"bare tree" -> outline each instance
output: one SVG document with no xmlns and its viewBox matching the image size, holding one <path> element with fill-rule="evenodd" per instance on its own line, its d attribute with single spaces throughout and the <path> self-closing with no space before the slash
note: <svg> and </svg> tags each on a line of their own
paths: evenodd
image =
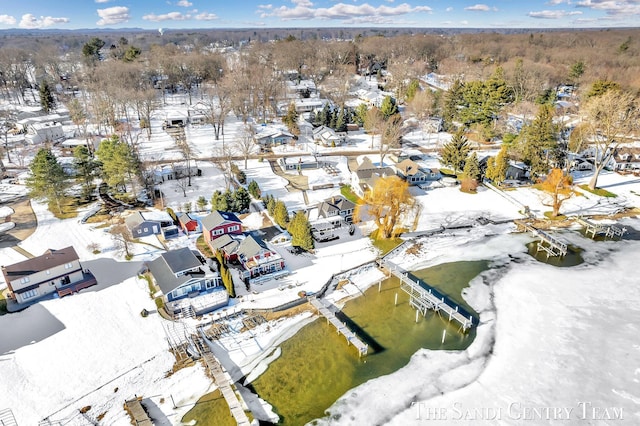
<svg viewBox="0 0 640 426">
<path fill-rule="evenodd" d="M 130 252 L 132 245 L 135 241 L 129 229 L 125 224 L 121 222 L 111 227 L 110 232 L 114 241 L 115 246 L 117 251 L 121 254 L 125 254 L 126 258 L 130 258 L 132 256 Z"/>
<path fill-rule="evenodd" d="M 401 116 L 399 114 L 395 114 L 386 120 L 382 129 L 379 148 L 381 167 L 384 162 L 384 158 L 388 155 L 390 151 L 399 147 L 403 133 Z"/>
<path fill-rule="evenodd" d="M 219 140 L 221 133 L 224 138 L 224 123 L 227 115 L 231 110 L 231 95 L 233 88 L 230 80 L 227 80 L 213 86 L 208 87 L 205 91 L 205 103 L 207 106 L 207 120 L 213 127 L 214 131 L 215 141 Z"/>
<path fill-rule="evenodd" d="M 254 134 L 253 130 L 249 124 L 245 124 L 244 128 L 239 138 L 236 140 L 235 144 L 238 150 L 242 155 L 244 159 L 244 165 L 245 171 L 247 168 L 247 162 L 249 157 L 255 148 L 255 143 L 253 139 Z"/>
<path fill-rule="evenodd" d="M 380 132 L 384 123 L 384 118 L 380 111 L 377 107 L 373 107 L 367 111 L 364 122 L 364 126 L 366 131 L 371 134 L 371 149 L 375 148 L 374 147 L 374 138 L 375 134 Z"/>
<path fill-rule="evenodd" d="M 596 188 L 599 175 L 609 162 L 619 145 L 627 140 L 638 127 L 640 116 L 640 110 L 637 98 L 630 93 L 611 89 L 601 95 L 592 97 L 587 100 L 582 108 L 583 122 L 581 127 L 583 138 L 583 143 L 592 147 L 595 151 L 594 160 L 594 173 L 589 183 L 589 187 L 592 191 Z"/>
</svg>

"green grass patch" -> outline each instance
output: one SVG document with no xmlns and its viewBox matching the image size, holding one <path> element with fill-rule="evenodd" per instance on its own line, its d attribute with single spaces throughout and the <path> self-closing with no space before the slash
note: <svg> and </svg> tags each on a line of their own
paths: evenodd
<svg viewBox="0 0 640 426">
<path fill-rule="evenodd" d="M 378 238 L 378 230 L 371 233 L 370 237 L 372 241 L 373 245 L 381 251 L 383 255 L 389 252 L 399 245 L 404 241 L 399 238 Z"/>
<path fill-rule="evenodd" d="M 586 183 L 578 186 L 578 187 L 585 191 L 592 193 L 596 195 L 604 197 L 613 198 L 617 197 L 617 194 L 615 194 L 611 192 L 601 188 L 595 188 L 595 190 L 591 190 Z"/>
<path fill-rule="evenodd" d="M 164 308 L 164 301 L 162 296 L 158 296 L 160 297 L 156 297 L 154 301 L 157 308 L 159 310 Z"/>
<path fill-rule="evenodd" d="M 7 303 L 6 299 L 4 295 L 4 290 L 2 291 L 0 291 L 0 316 L 8 313 L 7 308 Z"/>
<path fill-rule="evenodd" d="M 439 168 L 440 173 L 444 176 L 453 177 L 457 178 L 457 175 L 455 171 L 451 169 L 445 168 Z"/>
<path fill-rule="evenodd" d="M 66 219 L 73 218 L 77 217 L 78 213 L 77 211 L 79 206 L 81 205 L 76 198 L 68 197 L 64 197 L 60 202 L 60 211 L 56 202 L 51 202 L 47 205 L 49 210 L 57 219 Z"/>
<path fill-rule="evenodd" d="M 341 194 L 348 200 L 356 204 L 358 203 L 359 199 L 359 198 L 352 190 L 350 185 L 341 185 L 340 190 Z"/>
<path fill-rule="evenodd" d="M 554 217 L 552 211 L 547 211 L 542 214 L 545 216 L 545 217 L 553 221 L 558 221 L 567 219 L 565 215 L 559 215 Z"/>
<path fill-rule="evenodd" d="M 197 238 L 196 242 L 196 246 L 199 251 L 205 255 L 205 257 L 212 258 L 214 257 L 214 254 L 210 248 L 204 240 L 204 238 L 202 235 Z"/>
</svg>

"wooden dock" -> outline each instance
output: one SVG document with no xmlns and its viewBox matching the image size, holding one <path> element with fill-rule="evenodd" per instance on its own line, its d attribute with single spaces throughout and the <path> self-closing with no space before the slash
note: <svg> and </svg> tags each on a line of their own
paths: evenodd
<svg viewBox="0 0 640 426">
<path fill-rule="evenodd" d="M 243 406 L 245 405 L 241 395 L 233 390 L 232 385 L 233 383 L 230 377 L 224 371 L 222 366 L 210 350 L 207 344 L 199 336 L 193 340 L 197 348 L 201 355 L 227 403 L 231 413 L 239 426 L 250 426 L 250 422 L 244 410 Z"/>
<path fill-rule="evenodd" d="M 522 229 L 526 232 L 530 232 L 535 237 L 539 238 L 540 240 L 537 245 L 537 252 L 543 251 L 547 254 L 547 258 L 551 256 L 566 256 L 568 248 L 567 244 L 545 232 L 522 220 L 515 220 L 514 222 L 518 228 Z"/>
<path fill-rule="evenodd" d="M 125 409 L 131 417 L 133 424 L 137 425 L 148 426 L 153 426 L 153 423 L 142 406 L 140 396 L 135 398 L 127 401 L 125 401 Z"/>
<path fill-rule="evenodd" d="M 353 344 L 358 351 L 359 357 L 368 355 L 368 345 L 361 340 L 356 334 L 347 327 L 344 323 L 340 322 L 333 311 L 329 309 L 329 305 L 323 300 L 312 296 L 309 300 L 311 304 L 315 307 L 319 314 L 325 317 L 329 323 L 331 323 L 336 329 L 338 333 L 343 335 L 346 339 L 348 344 Z"/>
<path fill-rule="evenodd" d="M 381 264 L 394 275 L 399 278 L 402 290 L 409 294 L 410 298 L 410 305 L 425 316 L 428 310 L 433 310 L 438 313 L 443 315 L 447 320 L 456 322 L 460 324 L 460 328 L 464 333 L 477 324 L 471 313 L 447 296 L 424 281 L 416 277 L 409 272 L 403 270 L 390 262 L 382 260 Z"/>
<path fill-rule="evenodd" d="M 621 239 L 624 234 L 626 233 L 627 229 L 623 227 L 622 228 L 614 225 L 611 225 L 596 223 L 582 217 L 578 217 L 577 222 L 582 225 L 585 229 L 585 233 L 588 237 L 591 233 L 591 238 L 595 238 L 597 234 L 598 235 L 603 235 L 607 238 L 611 238 L 612 239 L 617 238 Z"/>
</svg>

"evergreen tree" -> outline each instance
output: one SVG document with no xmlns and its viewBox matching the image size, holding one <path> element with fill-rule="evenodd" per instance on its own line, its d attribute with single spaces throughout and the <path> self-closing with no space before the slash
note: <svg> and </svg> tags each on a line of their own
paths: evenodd
<svg viewBox="0 0 640 426">
<path fill-rule="evenodd" d="M 239 187 L 234 194 L 234 211 L 239 212 L 244 212 L 248 210 L 250 205 L 251 199 L 248 192 L 245 188 Z"/>
<path fill-rule="evenodd" d="M 198 211 L 202 211 L 205 210 L 207 203 L 207 201 L 205 197 L 203 196 L 199 196 L 196 202 L 197 208 L 198 206 Z"/>
<path fill-rule="evenodd" d="M 55 109 L 56 104 L 55 99 L 52 92 L 50 87 L 47 81 L 43 81 L 40 85 L 39 90 L 40 99 L 40 103 L 44 112 L 48 114 L 51 110 Z"/>
<path fill-rule="evenodd" d="M 337 108 L 335 108 L 331 111 L 330 116 L 330 120 L 328 126 L 329 127 L 333 129 L 336 129 L 337 119 Z"/>
<path fill-rule="evenodd" d="M 485 174 L 488 179 L 497 184 L 501 184 L 506 178 L 506 174 L 509 166 L 509 161 L 507 153 L 507 148 L 504 144 L 501 149 L 495 158 L 493 157 L 489 158 L 487 164 L 487 169 Z"/>
<path fill-rule="evenodd" d="M 412 79 L 407 87 L 406 92 L 405 99 L 406 97 L 407 102 L 411 102 L 415 96 L 416 94 L 420 89 L 420 85 L 418 80 L 416 79 Z"/>
<path fill-rule="evenodd" d="M 258 199 L 262 198 L 261 197 L 261 191 L 258 183 L 254 180 L 253 180 L 249 182 L 248 188 L 249 194 L 255 198 Z"/>
<path fill-rule="evenodd" d="M 276 201 L 272 194 L 268 194 L 265 200 L 265 204 L 269 215 L 273 217 L 275 210 L 276 205 Z"/>
<path fill-rule="evenodd" d="M 282 201 L 278 200 L 275 204 L 273 215 L 273 218 L 278 225 L 282 228 L 286 229 L 289 222 L 289 217 L 287 209 L 285 203 Z"/>
<path fill-rule="evenodd" d="M 132 62 L 139 57 L 142 52 L 139 48 L 136 47 L 131 45 L 127 49 L 124 54 L 122 58 L 124 62 Z"/>
<path fill-rule="evenodd" d="M 443 113 L 444 128 L 448 131 L 453 128 L 453 122 L 458 119 L 458 108 L 461 104 L 462 106 L 464 85 L 460 80 L 455 80 L 445 95 Z"/>
<path fill-rule="evenodd" d="M 546 175 L 549 169 L 549 159 L 557 157 L 557 152 L 560 148 L 557 142 L 558 133 L 556 124 L 553 121 L 554 106 L 550 104 L 541 105 L 535 118 L 530 124 L 524 126 L 515 141 L 518 150 L 524 162 L 531 167 L 531 171 L 533 175 Z"/>
<path fill-rule="evenodd" d="M 346 109 L 343 105 L 339 113 L 337 118 L 335 130 L 338 132 L 345 132 L 347 128 L 347 116 Z"/>
<path fill-rule="evenodd" d="M 292 246 L 301 248 L 304 250 L 308 251 L 314 248 L 314 242 L 311 231 L 311 227 L 307 218 L 304 212 L 298 211 L 293 217 L 289 225 L 288 230 L 292 238 Z"/>
<path fill-rule="evenodd" d="M 385 120 L 398 113 L 398 107 L 395 99 L 390 96 L 386 96 L 383 100 L 380 107 L 380 111 L 384 117 Z"/>
<path fill-rule="evenodd" d="M 192 210 L 192 203 L 190 202 L 185 202 L 183 205 L 183 211 L 186 213 L 190 213 Z"/>
<path fill-rule="evenodd" d="M 91 195 L 95 188 L 95 186 L 93 182 L 99 171 L 99 164 L 91 155 L 88 149 L 85 145 L 80 145 L 75 148 L 73 152 L 74 156 L 74 164 L 76 173 L 75 180 L 81 185 L 83 198 L 86 200 L 91 200 Z"/>
<path fill-rule="evenodd" d="M 368 110 L 368 106 L 366 104 L 362 103 L 356 107 L 354 120 L 360 127 L 364 126 L 365 123 Z"/>
<path fill-rule="evenodd" d="M 300 136 L 300 130 L 298 124 L 298 114 L 295 107 L 295 103 L 291 102 L 289 106 L 287 113 L 283 118 L 283 122 L 287 127 L 290 132 L 295 136 Z"/>
<path fill-rule="evenodd" d="M 222 195 L 221 191 L 217 190 L 216 189 L 212 195 L 210 202 L 212 211 L 213 210 L 220 210 L 219 207 L 220 199 L 223 198 Z"/>
<path fill-rule="evenodd" d="M 65 197 L 65 191 L 68 187 L 67 178 L 63 170 L 56 157 L 50 149 L 43 148 L 38 151 L 30 166 L 31 176 L 26 180 L 26 185 L 29 190 L 29 196 L 36 199 L 43 199 L 50 203 L 55 203 L 59 213 L 62 213 L 60 201 Z"/>
<path fill-rule="evenodd" d="M 453 167 L 454 173 L 456 173 L 464 168 L 465 161 L 470 150 L 467 138 L 464 134 L 464 129 L 459 129 L 453 136 L 450 142 L 445 143 L 440 153 L 441 157 L 440 162 L 444 165 Z"/>
<path fill-rule="evenodd" d="M 474 152 L 466 159 L 463 171 L 463 175 L 467 178 L 477 181 L 480 181 L 481 176 L 479 162 L 477 156 L 475 152 Z"/>
<path fill-rule="evenodd" d="M 331 117 L 331 111 L 330 107 L 328 103 L 326 103 L 323 108 L 321 112 L 322 125 L 328 126 L 330 125 Z"/>
<path fill-rule="evenodd" d="M 120 140 L 117 135 L 112 135 L 111 138 L 102 141 L 95 154 L 102 164 L 102 170 L 105 181 L 111 187 L 126 192 L 128 183 L 132 186 L 132 193 L 137 193 L 136 188 L 137 180 L 140 175 L 140 164 L 136 155 L 131 146 L 125 142 Z"/>
<path fill-rule="evenodd" d="M 105 43 L 104 41 L 97 37 L 93 37 L 91 40 L 83 45 L 82 52 L 83 56 L 88 59 L 91 63 L 100 60 L 100 50 L 104 47 Z"/>
</svg>

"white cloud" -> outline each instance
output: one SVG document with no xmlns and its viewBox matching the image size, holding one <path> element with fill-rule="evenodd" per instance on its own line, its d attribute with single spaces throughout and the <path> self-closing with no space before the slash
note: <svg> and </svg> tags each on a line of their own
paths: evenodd
<svg viewBox="0 0 640 426">
<path fill-rule="evenodd" d="M 41 16 L 39 19 L 32 14 L 24 14 L 21 19 L 19 25 L 20 28 L 33 29 L 41 28 L 45 28 L 57 24 L 64 23 L 68 23 L 70 19 L 62 17 L 58 18 L 49 16 L 45 17 Z"/>
<path fill-rule="evenodd" d="M 195 19 L 198 20 L 207 21 L 214 20 L 218 19 L 218 16 L 216 14 L 212 13 L 203 12 L 195 16 Z"/>
<path fill-rule="evenodd" d="M 129 11 L 129 7 L 120 6 L 117 6 L 104 9 L 98 9 L 97 12 L 101 19 L 96 24 L 102 26 L 107 25 L 113 25 L 128 22 L 130 18 Z"/>
<path fill-rule="evenodd" d="M 582 7 L 589 8 L 594 10 L 603 11 L 609 15 L 640 15 L 640 0 L 584 0 L 576 2 L 576 7 Z"/>
<path fill-rule="evenodd" d="M 262 18 L 271 17 L 277 17 L 283 20 L 337 19 L 347 20 L 347 23 L 353 23 L 357 17 L 360 23 L 368 22 L 373 23 L 382 23 L 383 18 L 389 16 L 395 16 L 413 13 L 425 12 L 429 13 L 433 10 L 427 6 L 412 6 L 406 3 L 403 3 L 396 6 L 389 6 L 383 5 L 375 7 L 367 3 L 356 5 L 342 3 L 338 3 L 328 8 L 314 8 L 312 2 L 307 0 L 292 0 L 294 7 L 282 6 L 274 9 L 271 4 L 258 6 L 258 12 Z M 384 21 L 383 23 L 396 23 L 394 22 Z"/>
<path fill-rule="evenodd" d="M 111 0 L 95 0 L 95 3 L 106 3 L 110 1 Z"/>
<path fill-rule="evenodd" d="M 454 10 L 453 7 L 448 7 L 444 10 L 447 12 L 450 12 Z"/>
<path fill-rule="evenodd" d="M 0 15 L 0 24 L 7 25 L 15 25 L 17 21 L 15 17 L 9 15 L 3 14 L 4 15 Z"/>
<path fill-rule="evenodd" d="M 470 23 L 466 20 L 463 20 L 459 22 L 461 23 L 459 24 L 463 25 L 467 25 Z"/>
<path fill-rule="evenodd" d="M 194 4 L 193 3 L 188 1 L 189 0 L 181 0 L 177 2 L 177 6 L 186 7 L 190 7 Z"/>
<path fill-rule="evenodd" d="M 571 4 L 571 1 L 569 0 L 549 0 L 548 3 L 548 4 L 553 5 L 557 5 L 565 3 L 567 4 Z"/>
<path fill-rule="evenodd" d="M 579 11 L 573 11 L 569 12 L 562 10 L 544 10 L 535 12 L 532 11 L 527 14 L 529 17 L 541 19 L 558 19 L 563 18 L 569 16 L 577 15 L 581 15 L 583 13 Z"/>
<path fill-rule="evenodd" d="M 153 13 L 149 14 L 143 16 L 141 19 L 156 22 L 167 21 L 171 20 L 172 21 L 182 21 L 191 19 L 191 14 L 183 14 L 180 12 L 170 12 L 165 14 L 157 15 Z"/>
<path fill-rule="evenodd" d="M 487 5 L 483 4 L 476 4 L 472 6 L 465 7 L 464 10 L 471 11 L 477 11 L 484 12 L 493 11 L 497 11 L 497 7 L 491 7 Z"/>
</svg>

